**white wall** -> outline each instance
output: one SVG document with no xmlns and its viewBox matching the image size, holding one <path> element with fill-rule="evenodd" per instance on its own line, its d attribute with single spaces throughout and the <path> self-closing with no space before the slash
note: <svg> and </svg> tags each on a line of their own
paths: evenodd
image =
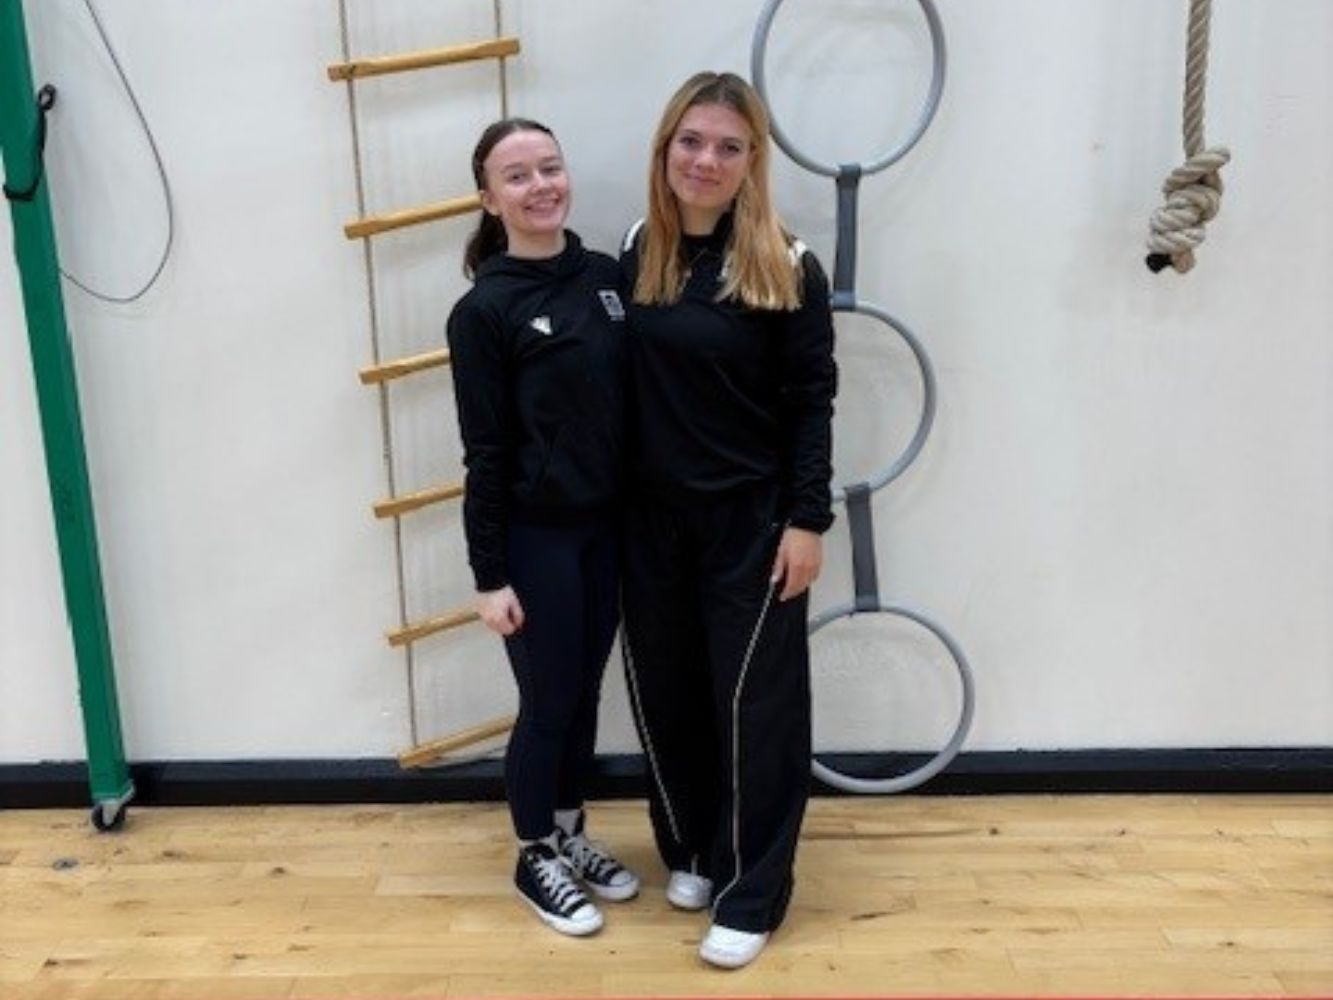
<svg viewBox="0 0 1333 1000">
<path fill-rule="evenodd" d="M 862 184 L 858 293 L 908 324 L 931 352 L 940 388 L 936 428 L 920 460 L 875 501 L 881 588 L 886 598 L 927 611 L 964 645 L 978 677 L 972 749 L 1327 745 L 1333 735 L 1333 535 L 1332 236 L 1332 73 L 1324 56 L 1333 10 L 1324 0 L 1217 0 L 1209 98 L 1208 137 L 1233 147 L 1223 208 L 1193 274 L 1150 276 L 1142 264 L 1144 230 L 1163 174 L 1177 162 L 1184 4 L 1145 0 L 948 0 L 941 5 L 951 52 L 944 107 L 920 146 L 898 166 Z M 97 3 L 157 136 L 176 195 L 176 245 L 162 281 L 137 304 L 113 307 L 64 289 L 76 353 L 128 753 L 133 759 L 382 756 L 510 709 L 514 693 L 497 643 L 475 628 L 422 641 L 410 659 L 381 638 L 399 614 L 394 531 L 368 511 L 388 490 L 378 395 L 355 378 L 373 354 L 365 257 L 339 230 L 357 207 L 346 89 L 323 76 L 341 50 L 336 4 L 324 2 L 101 0 Z M 758 1 L 504 0 L 505 22 L 525 47 L 510 68 L 511 109 L 554 125 L 575 171 L 575 228 L 607 250 L 640 209 L 647 139 L 666 95 L 696 67 L 747 70 Z M 0 258 L 0 588 L 0 761 L 72 758 L 83 749 L 14 263 Z M 152 268 L 166 224 L 148 150 L 80 2 L 29 0 L 26 13 L 37 76 L 62 88 L 50 145 L 50 174 L 63 264 L 99 287 L 125 292 Z M 914 119 L 929 67 L 921 20 L 907 0 L 791 0 L 775 25 L 768 64 L 774 107 L 785 129 L 818 158 L 856 161 L 889 146 Z M 465 193 L 471 143 L 497 109 L 494 66 L 465 66 L 359 83 L 362 171 L 371 212 Z M 827 748 L 877 748 L 939 738 L 954 708 L 947 661 L 919 629 L 863 617 L 817 638 L 817 740 Z M 841 479 L 861 477 L 897 453 L 914 423 L 921 392 L 907 352 L 875 322 L 839 321 L 842 370 L 836 457 Z M 385 359 L 439 347 L 469 220 L 451 220 L 373 242 L 379 348 Z M 400 492 L 458 476 L 458 448 L 447 375 L 419 374 L 389 392 L 394 478 Z M 489 35 L 491 4 L 347 0 L 354 53 L 377 55 Z M 457 508 L 402 519 L 406 610 L 412 619 L 464 603 L 469 591 Z M 832 266 L 833 186 L 777 157 L 776 190 L 788 221 Z M 814 607 L 844 603 L 851 591 L 846 524 L 837 524 Z M 617 661 L 609 670 L 602 750 L 634 750 Z"/>
</svg>

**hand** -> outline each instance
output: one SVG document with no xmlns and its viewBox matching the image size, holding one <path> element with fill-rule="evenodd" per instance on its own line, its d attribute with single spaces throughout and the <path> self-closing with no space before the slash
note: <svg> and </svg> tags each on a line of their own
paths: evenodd
<svg viewBox="0 0 1333 1000">
<path fill-rule="evenodd" d="M 502 636 L 508 636 L 519 630 L 524 624 L 525 616 L 521 603 L 510 585 L 498 590 L 478 593 L 476 601 L 476 609 L 482 621 L 488 628 Z"/>
<path fill-rule="evenodd" d="M 818 576 L 822 562 L 822 539 L 818 533 L 795 527 L 786 527 L 780 540 L 771 576 L 771 583 L 784 582 L 778 600 L 786 601 L 805 592 Z"/>
</svg>

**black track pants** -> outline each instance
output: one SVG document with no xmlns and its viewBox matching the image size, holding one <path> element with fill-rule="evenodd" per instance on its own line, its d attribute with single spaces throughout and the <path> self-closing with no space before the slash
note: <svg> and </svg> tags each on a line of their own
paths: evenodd
<svg viewBox="0 0 1333 1000">
<path fill-rule="evenodd" d="M 714 881 L 713 919 L 724 926 L 760 933 L 780 925 L 791 893 L 794 856 L 810 783 L 810 698 L 806 595 L 781 603 L 769 580 L 782 525 L 774 523 L 775 491 L 766 489 L 685 508 L 648 503 L 631 510 L 626 531 L 623 594 L 627 686 L 650 770 L 650 814 L 659 851 L 668 869 L 693 871 Z"/>
<path fill-rule="evenodd" d="M 550 527 L 515 524 L 510 529 L 508 561 L 511 583 L 525 612 L 525 625 L 505 642 L 520 696 L 520 709 L 505 759 L 506 791 L 517 836 L 525 841 L 546 836 L 554 829 L 554 811 L 581 807 L 595 746 L 601 681 L 618 622 L 618 536 L 615 525 L 610 523 L 575 527 Z"/>
</svg>

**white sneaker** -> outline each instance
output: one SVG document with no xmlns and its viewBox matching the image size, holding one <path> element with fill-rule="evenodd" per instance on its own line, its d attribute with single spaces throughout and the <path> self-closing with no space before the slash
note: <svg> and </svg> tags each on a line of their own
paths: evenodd
<svg viewBox="0 0 1333 1000">
<path fill-rule="evenodd" d="M 729 969 L 741 968 L 755 959 L 764 948 L 769 938 L 769 934 L 747 932 L 713 924 L 709 929 L 699 948 L 700 957 L 711 965 Z"/>
<path fill-rule="evenodd" d="M 711 880 L 702 876 L 683 871 L 671 871 L 666 891 L 667 900 L 678 909 L 693 911 L 702 910 L 709 905 L 712 888 Z"/>
</svg>

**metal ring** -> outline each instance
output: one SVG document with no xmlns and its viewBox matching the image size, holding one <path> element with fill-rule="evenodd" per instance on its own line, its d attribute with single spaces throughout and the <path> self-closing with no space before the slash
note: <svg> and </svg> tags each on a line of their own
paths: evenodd
<svg viewBox="0 0 1333 1000">
<path fill-rule="evenodd" d="M 880 472 L 866 481 L 872 491 L 880 489 L 898 477 L 915 459 L 921 451 L 933 425 L 936 403 L 936 385 L 932 365 L 924 348 L 907 327 L 883 310 L 868 303 L 855 302 L 850 305 L 834 306 L 834 312 L 854 312 L 870 316 L 883 322 L 900 335 L 915 357 L 921 374 L 923 389 L 923 402 L 922 411 L 916 430 L 903 452 Z M 839 486 L 832 489 L 833 502 L 845 501 L 847 488 Z"/>
<path fill-rule="evenodd" d="M 868 175 L 881 171 L 896 162 L 914 147 L 929 126 L 939 106 L 945 78 L 946 50 L 942 25 L 933 0 L 918 0 L 927 21 L 932 45 L 932 76 L 929 90 L 917 123 L 904 142 L 877 160 L 861 165 L 862 175 Z M 776 143 L 793 160 L 808 170 L 835 178 L 839 171 L 838 167 L 824 164 L 802 154 L 779 127 L 766 90 L 764 66 L 768 38 L 774 16 L 784 0 L 768 0 L 761 14 L 752 45 L 751 74 L 755 87 L 770 112 L 770 128 Z"/>
<path fill-rule="evenodd" d="M 970 728 L 974 712 L 974 689 L 972 673 L 965 655 L 954 639 L 940 626 L 921 613 L 901 606 L 881 605 L 871 610 L 859 609 L 854 605 L 848 604 L 825 611 L 810 621 L 807 632 L 811 637 L 821 628 L 838 619 L 866 613 L 886 613 L 906 618 L 920 625 L 933 634 L 945 647 L 954 661 L 959 673 L 962 702 L 959 721 L 947 743 L 940 751 L 922 765 L 906 773 L 888 778 L 870 779 L 843 774 L 820 762 L 816 756 L 812 761 L 812 772 L 816 778 L 831 786 L 847 792 L 862 794 L 891 794 L 917 787 L 943 770 L 959 753 Z"/>
</svg>

